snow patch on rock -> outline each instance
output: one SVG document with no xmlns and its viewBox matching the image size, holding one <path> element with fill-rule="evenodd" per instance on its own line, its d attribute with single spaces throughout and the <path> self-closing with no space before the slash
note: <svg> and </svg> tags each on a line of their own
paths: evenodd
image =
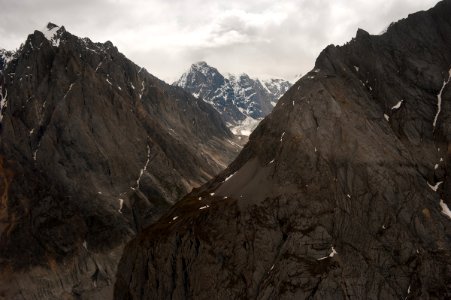
<svg viewBox="0 0 451 300">
<path fill-rule="evenodd" d="M 438 182 L 434 185 L 429 184 L 429 182 L 427 182 L 428 185 L 432 190 L 436 192 L 438 189 L 440 185 L 441 184 L 444 182 L 440 181 Z"/>
<path fill-rule="evenodd" d="M 391 110 L 394 110 L 399 109 L 404 101 L 405 100 L 400 100 L 397 104 L 392 107 Z"/>
<path fill-rule="evenodd" d="M 45 29 L 40 30 L 44 35 L 46 39 L 50 41 L 53 46 L 58 47 L 60 43 L 60 39 L 58 35 L 58 30 L 59 32 L 60 27 L 54 24 L 50 23 L 44 28 Z"/>
<path fill-rule="evenodd" d="M 449 208 L 445 202 L 441 199 L 440 201 L 440 205 L 442 209 L 442 211 L 441 212 L 449 218 L 451 219 L 451 212 Z"/>
<path fill-rule="evenodd" d="M 438 117 L 441 111 L 442 97 L 442 93 L 446 86 L 449 82 L 451 78 L 451 68 L 448 73 L 449 73 L 448 79 L 446 81 L 444 80 L 442 87 L 438 95 L 437 96 L 437 112 L 434 118 L 433 125 L 433 129 L 435 130 L 436 125 Z"/>
</svg>

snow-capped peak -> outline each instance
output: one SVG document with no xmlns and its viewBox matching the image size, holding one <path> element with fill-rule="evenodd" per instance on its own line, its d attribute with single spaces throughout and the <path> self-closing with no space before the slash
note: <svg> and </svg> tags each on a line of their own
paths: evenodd
<svg viewBox="0 0 451 300">
<path fill-rule="evenodd" d="M 183 73 L 179 80 L 178 80 L 172 84 L 186 89 L 194 85 L 199 81 L 204 81 L 206 78 L 208 82 L 215 79 L 220 79 L 221 76 L 217 69 L 208 65 L 205 61 L 200 61 L 191 65 L 190 69 L 187 72 Z"/>
<path fill-rule="evenodd" d="M 253 78 L 244 72 L 237 75 L 226 73 L 221 73 L 215 68 L 202 61 L 192 64 L 190 69 L 185 73 L 173 84 L 183 88 L 197 98 L 199 98 L 210 104 L 219 112 L 234 134 L 243 135 L 249 135 L 263 117 L 270 113 L 277 100 L 286 92 L 291 85 L 289 82 L 282 79 L 270 79 L 262 81 L 257 78 Z"/>
<path fill-rule="evenodd" d="M 196 72 L 196 71 L 201 73 L 205 76 L 208 76 L 212 71 L 214 74 L 215 70 L 216 72 L 218 71 L 214 68 L 210 66 L 205 62 L 203 61 L 199 61 L 191 66 L 190 71 L 193 72 L 193 71 Z"/>
<path fill-rule="evenodd" d="M 53 46 L 58 47 L 60 42 L 60 38 L 59 33 L 62 33 L 60 32 L 64 31 L 64 27 L 61 27 L 57 25 L 50 22 L 49 22 L 45 28 L 41 30 L 38 31 L 41 31 L 43 33 L 47 40 L 49 40 L 52 44 Z"/>
<path fill-rule="evenodd" d="M 210 66 L 204 61 L 199 61 L 191 65 L 194 67 L 205 68 L 210 68 Z"/>
</svg>

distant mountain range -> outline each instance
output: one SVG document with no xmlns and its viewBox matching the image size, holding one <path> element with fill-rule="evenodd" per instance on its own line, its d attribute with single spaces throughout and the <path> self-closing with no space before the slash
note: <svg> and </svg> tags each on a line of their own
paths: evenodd
<svg viewBox="0 0 451 300">
<path fill-rule="evenodd" d="M 243 135 L 249 135 L 261 119 L 270 113 L 280 97 L 291 87 L 291 83 L 282 79 L 270 79 L 266 80 L 254 79 L 243 73 L 239 75 L 225 74 L 220 73 L 217 69 L 209 65 L 205 62 L 199 62 L 192 65 L 188 71 L 182 75 L 180 79 L 172 84 L 181 87 L 196 97 L 201 99 L 210 104 L 220 113 L 222 117 L 234 134 Z"/>
</svg>

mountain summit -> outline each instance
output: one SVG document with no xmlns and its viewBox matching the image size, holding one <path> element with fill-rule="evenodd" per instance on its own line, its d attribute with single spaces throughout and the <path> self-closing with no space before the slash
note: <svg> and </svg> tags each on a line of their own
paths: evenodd
<svg viewBox="0 0 451 300">
<path fill-rule="evenodd" d="M 59 46 L 59 42 L 62 36 L 66 31 L 64 27 L 65 26 L 60 27 L 57 25 L 53 23 L 49 22 L 45 28 L 40 31 L 44 34 L 44 35 L 48 41 L 50 41 L 53 46 L 57 47 Z"/>
<path fill-rule="evenodd" d="M 446 299 L 451 299 L 451 182 L 450 170 L 451 148 L 451 0 L 446 0 L 427 11 L 416 13 L 390 26 L 385 34 L 374 36 L 360 30 L 355 38 L 344 46 L 328 46 L 318 57 L 314 69 L 299 80 L 278 102 L 272 113 L 261 122 L 236 160 L 221 174 L 177 203 L 170 212 L 128 244 L 119 267 L 115 291 L 115 299 Z"/>
<path fill-rule="evenodd" d="M 248 136 L 262 118 L 269 114 L 278 100 L 291 86 L 289 82 L 282 79 L 273 79 L 262 81 L 258 79 L 252 79 L 246 74 L 235 75 L 229 74 L 223 75 L 215 68 L 202 61 L 194 64 L 190 68 L 174 85 L 181 87 L 196 97 L 202 99 L 213 106 L 220 114 L 234 134 L 244 135 Z"/>
</svg>

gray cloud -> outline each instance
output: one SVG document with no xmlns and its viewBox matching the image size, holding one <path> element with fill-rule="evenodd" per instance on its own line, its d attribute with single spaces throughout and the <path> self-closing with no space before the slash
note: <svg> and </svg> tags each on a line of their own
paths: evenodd
<svg viewBox="0 0 451 300">
<path fill-rule="evenodd" d="M 132 2 L 123 0 L 84 0 L 72 1 L 50 0 L 0 0 L 0 46 L 9 49 L 17 48 L 33 30 L 43 28 L 48 21 L 63 25 L 74 34 L 100 42 L 110 40 L 126 55 L 137 63 L 144 66 L 152 73 L 168 81 L 174 80 L 195 61 L 205 60 L 222 71 L 236 73 L 245 72 L 255 76 L 278 76 L 290 79 L 296 74 L 307 72 L 313 66 L 315 58 L 327 44 L 342 44 L 352 38 L 359 27 L 376 35 L 392 22 L 405 17 L 410 13 L 432 7 L 438 0 L 338 0 L 334 1 L 322 0 L 250 0 L 246 1 L 230 0 L 203 1 L 197 0 L 137 0 Z"/>
</svg>

